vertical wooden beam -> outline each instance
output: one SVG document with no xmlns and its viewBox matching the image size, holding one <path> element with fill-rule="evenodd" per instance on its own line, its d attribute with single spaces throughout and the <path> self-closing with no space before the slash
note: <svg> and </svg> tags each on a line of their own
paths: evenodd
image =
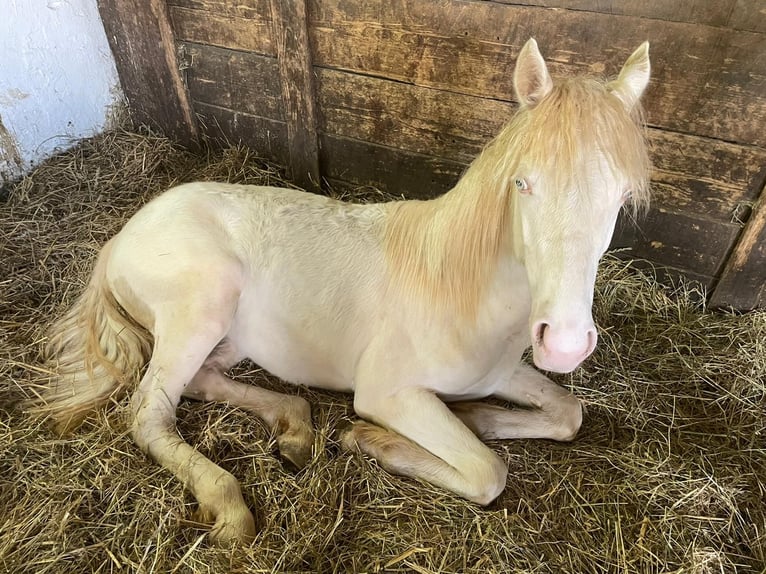
<svg viewBox="0 0 766 574">
<path fill-rule="evenodd" d="M 751 216 L 726 264 L 720 280 L 710 299 L 710 307 L 729 307 L 744 311 L 766 306 L 766 188 L 764 188 Z"/>
<path fill-rule="evenodd" d="M 317 190 L 320 185 L 319 161 L 312 62 L 308 37 L 307 8 L 305 0 L 271 0 L 271 12 L 273 27 L 273 39 L 276 49 L 288 134 L 289 174 L 295 183 L 309 190 Z"/>
<path fill-rule="evenodd" d="M 98 7 L 132 118 L 138 123 L 159 129 L 167 136 L 189 146 L 196 143 L 197 133 L 196 122 L 178 64 L 173 33 L 169 18 L 166 0 L 98 0 Z"/>
</svg>

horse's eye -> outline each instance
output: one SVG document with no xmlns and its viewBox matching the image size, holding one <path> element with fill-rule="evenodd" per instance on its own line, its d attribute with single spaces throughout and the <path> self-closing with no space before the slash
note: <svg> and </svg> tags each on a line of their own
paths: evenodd
<svg viewBox="0 0 766 574">
<path fill-rule="evenodd" d="M 516 189 L 520 192 L 524 192 L 528 191 L 528 185 L 525 179 L 517 178 L 515 180 L 515 185 Z"/>
</svg>

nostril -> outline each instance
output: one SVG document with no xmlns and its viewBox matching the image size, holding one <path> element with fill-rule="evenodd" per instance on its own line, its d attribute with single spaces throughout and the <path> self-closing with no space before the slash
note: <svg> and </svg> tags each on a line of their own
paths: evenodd
<svg viewBox="0 0 766 574">
<path fill-rule="evenodd" d="M 549 326 L 546 322 L 539 322 L 535 324 L 533 331 L 534 342 L 539 346 L 543 346 L 543 342 L 545 333 Z"/>
</svg>

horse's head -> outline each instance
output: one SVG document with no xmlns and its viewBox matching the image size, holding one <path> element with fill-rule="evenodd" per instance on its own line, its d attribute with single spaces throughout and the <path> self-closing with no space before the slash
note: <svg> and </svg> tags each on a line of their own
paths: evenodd
<svg viewBox="0 0 766 574">
<path fill-rule="evenodd" d="M 597 335 L 591 311 L 598 262 L 610 243 L 619 211 L 627 201 L 641 208 L 648 200 L 647 181 L 649 164 L 637 102 L 649 82 L 650 66 L 647 43 L 642 44 L 628 59 L 616 80 L 608 83 L 578 78 L 554 84 L 534 40 L 530 39 L 520 52 L 514 75 L 514 85 L 521 110 L 513 122 L 516 157 L 511 170 L 505 172 L 513 196 L 514 230 L 514 248 L 527 270 L 532 302 L 529 324 L 533 343 L 534 362 L 542 369 L 558 372 L 570 372 L 590 355 L 596 345 Z"/>
</svg>

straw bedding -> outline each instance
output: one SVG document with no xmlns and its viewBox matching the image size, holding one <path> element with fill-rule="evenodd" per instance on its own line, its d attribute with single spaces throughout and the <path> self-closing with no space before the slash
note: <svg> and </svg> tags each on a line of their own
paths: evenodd
<svg viewBox="0 0 766 574">
<path fill-rule="evenodd" d="M 9 200 L 0 207 L 0 571 L 15 573 L 204 572 L 686 572 L 691 573 L 762 572 L 766 563 L 766 313 L 728 314 L 707 312 L 690 289 L 682 286 L 669 296 L 650 277 L 611 257 L 604 262 L 597 287 L 596 319 L 601 329 L 600 347 L 582 368 L 558 380 L 579 395 L 588 406 L 582 431 L 571 445 L 542 441 L 499 441 L 491 446 L 507 461 L 510 473 L 506 492 L 488 508 L 480 508 L 426 484 L 388 475 L 372 460 L 340 451 L 334 432 L 351 414 L 350 397 L 283 385 L 249 363 L 234 369 L 238 378 L 304 396 L 312 403 L 318 434 L 315 458 L 300 472 L 291 471 L 275 457 L 275 442 L 260 421 L 227 406 L 184 401 L 179 410 L 179 430 L 185 439 L 241 480 L 246 500 L 254 510 L 261 531 L 251 548 L 218 549 L 207 544 L 205 526 L 191 522 L 195 502 L 173 477 L 138 451 L 125 432 L 125 404 L 93 416 L 72 437 L 60 438 L 22 412 L 22 401 L 34 395 L 36 377 L 45 376 L 37 359 L 45 327 L 80 290 L 98 249 L 142 203 L 173 183 L 198 179 L 279 184 L 279 173 L 239 147 L 191 154 L 152 134 L 115 131 L 97 137 L 46 162 L 9 190 Z M 360 191 L 352 199 L 381 199 Z"/>
</svg>

